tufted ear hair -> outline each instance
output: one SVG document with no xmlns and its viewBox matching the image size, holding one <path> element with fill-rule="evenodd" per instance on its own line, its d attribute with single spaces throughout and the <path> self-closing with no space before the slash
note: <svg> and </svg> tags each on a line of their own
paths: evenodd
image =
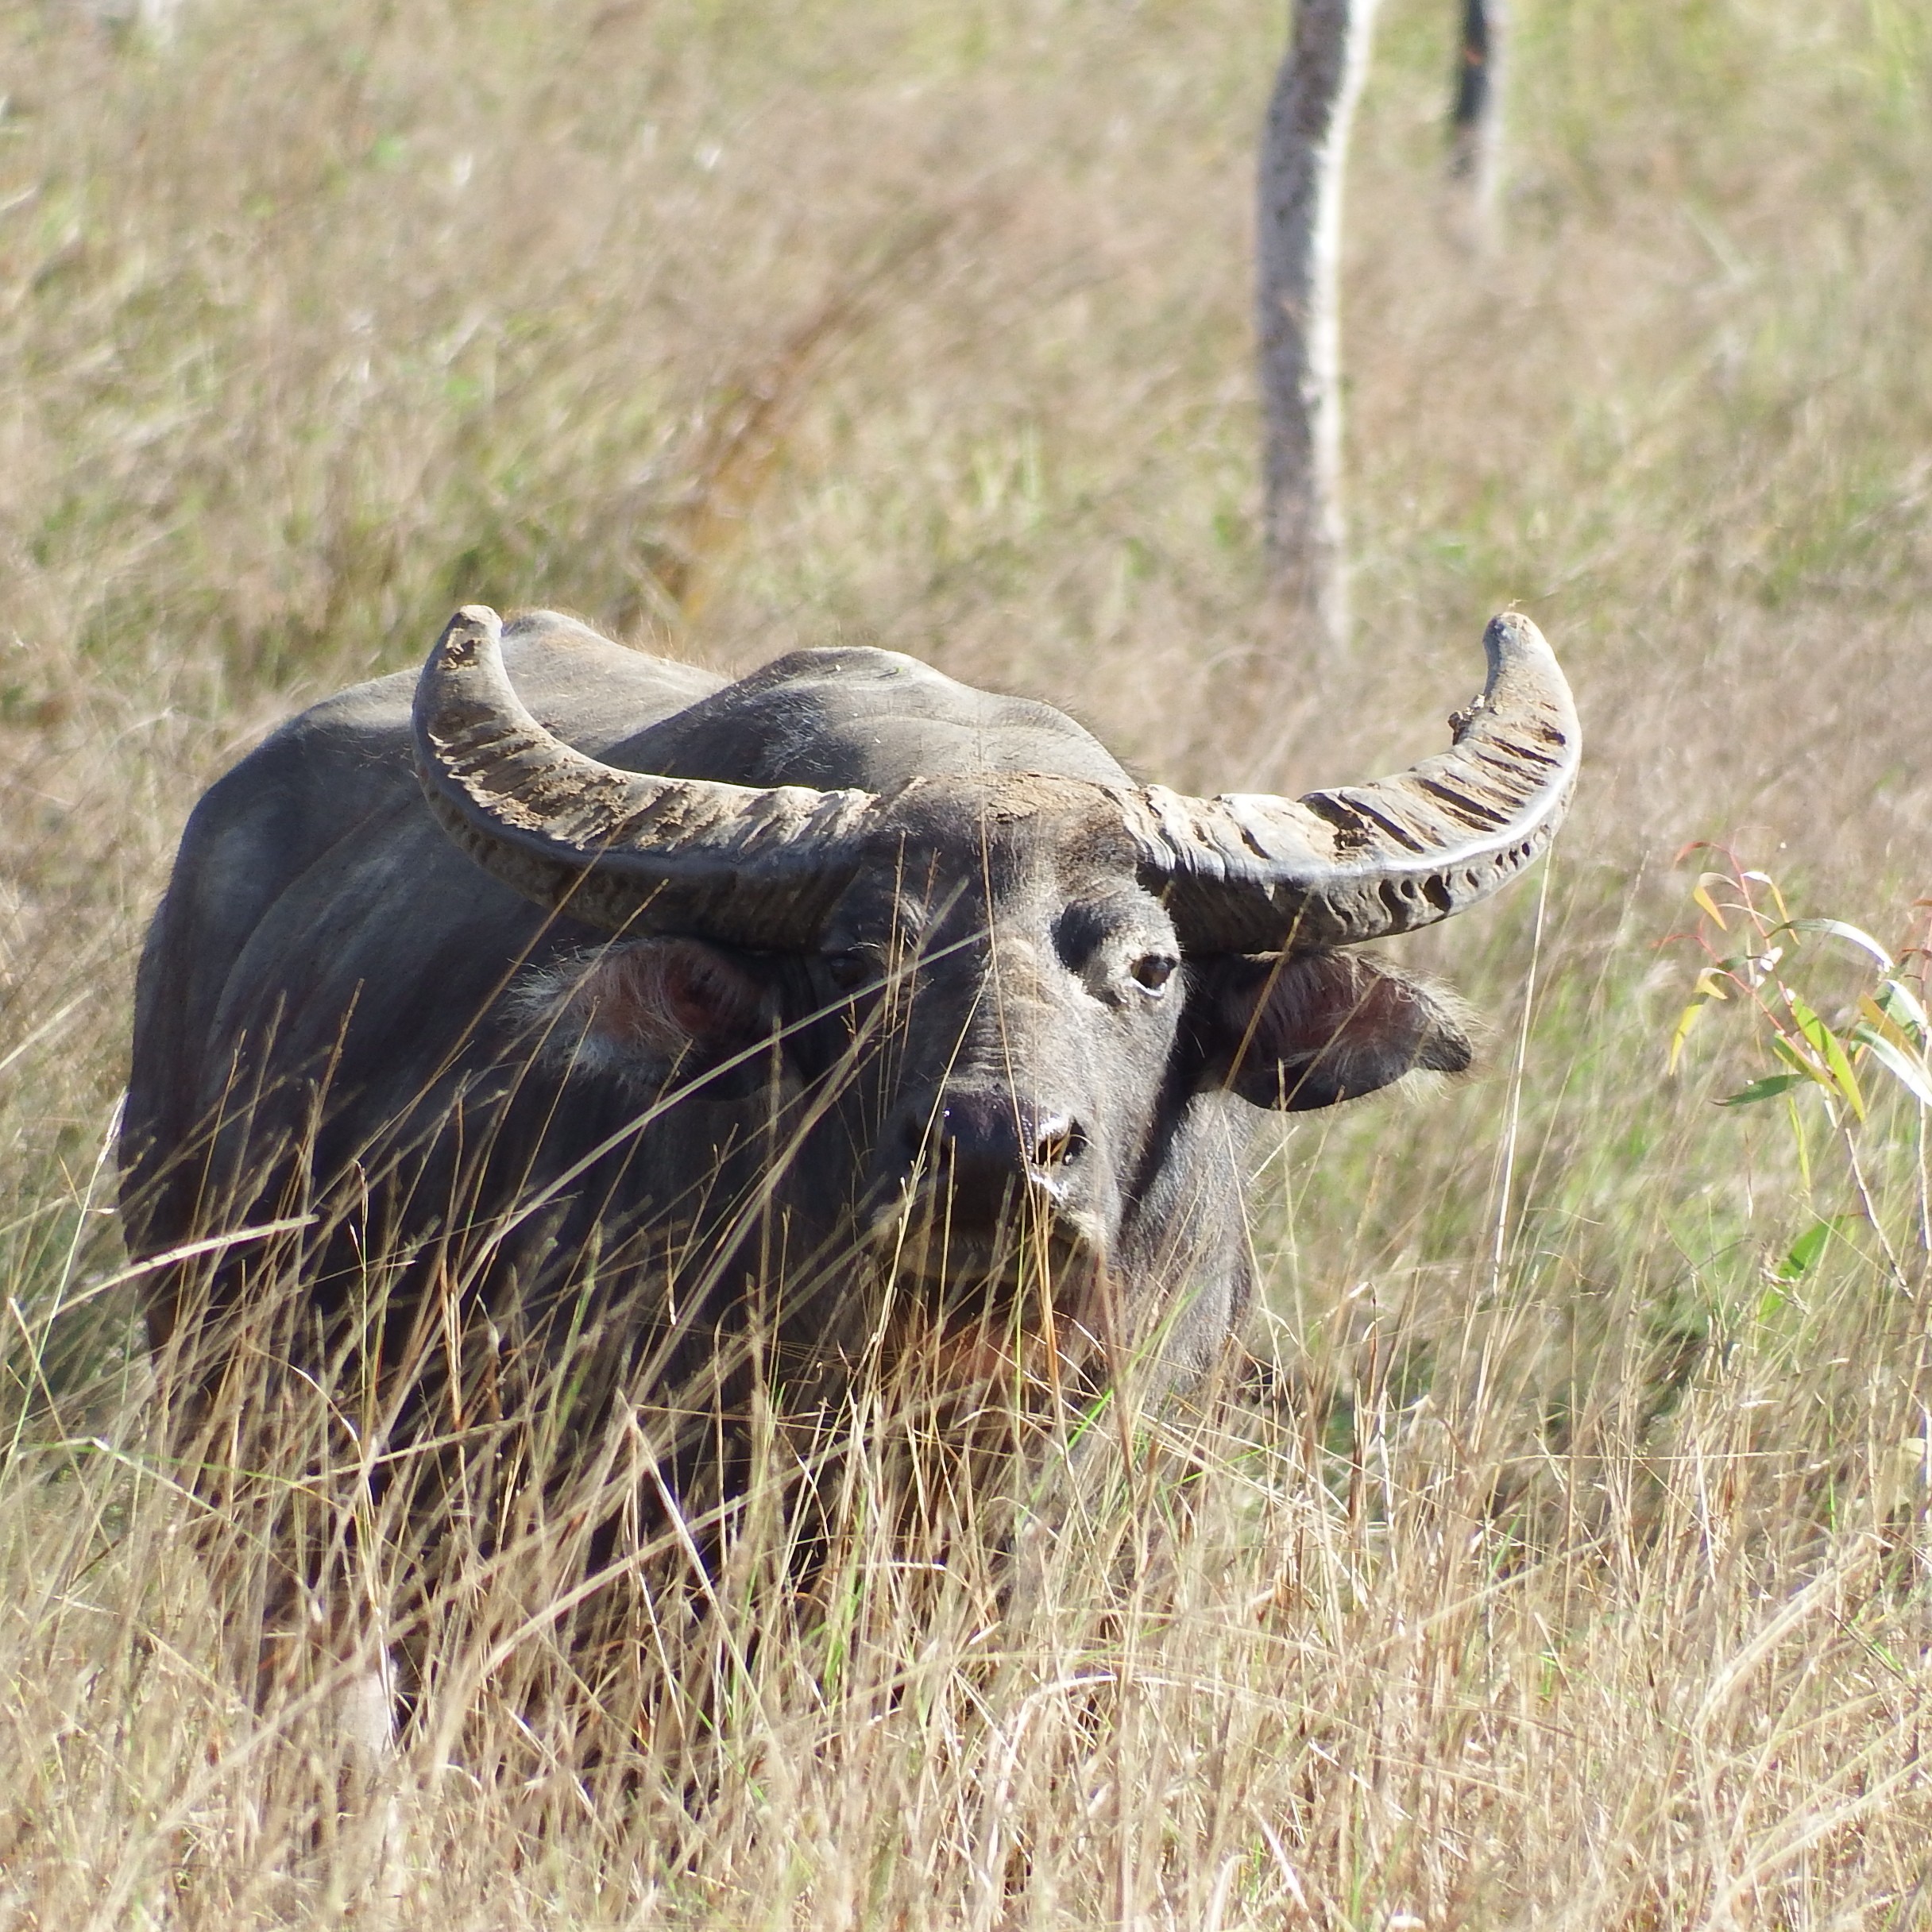
<svg viewBox="0 0 1932 1932">
<path fill-rule="evenodd" d="M 1221 955 L 1199 969 L 1189 1012 L 1204 1061 L 1204 1085 L 1220 1085 L 1257 1105 L 1292 1111 L 1316 1109 L 1379 1089 L 1416 1070 L 1461 1073 L 1471 1065 L 1472 1047 L 1459 1017 L 1440 997 L 1416 982 L 1356 953 L 1328 950 L 1274 958 Z"/>
<path fill-rule="evenodd" d="M 591 1068 L 617 1070 L 717 1058 L 749 1046 L 773 1024 L 764 986 L 743 961 L 725 949 L 685 937 L 653 937 L 610 945 L 545 969 L 525 984 L 520 1003 L 526 1018 L 551 1031 L 558 1045 L 579 1055 Z"/>
</svg>

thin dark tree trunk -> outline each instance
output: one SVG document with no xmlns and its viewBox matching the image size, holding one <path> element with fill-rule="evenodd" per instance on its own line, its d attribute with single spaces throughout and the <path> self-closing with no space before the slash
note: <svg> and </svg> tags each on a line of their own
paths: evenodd
<svg viewBox="0 0 1932 1932">
<path fill-rule="evenodd" d="M 1502 148 L 1502 106 L 1508 21 L 1507 0 L 1463 0 L 1450 131 L 1449 173 L 1459 193 L 1470 238 L 1482 245 L 1494 241 Z"/>
<path fill-rule="evenodd" d="M 1273 604 L 1296 643 L 1338 653 L 1346 647 L 1349 624 L 1340 469 L 1341 444 L 1338 295 L 1343 177 L 1349 130 L 1366 60 L 1378 0 L 1298 0 L 1290 41 L 1268 109 L 1258 177 L 1257 303 L 1259 365 L 1265 418 L 1264 469 L 1265 535 Z"/>
</svg>

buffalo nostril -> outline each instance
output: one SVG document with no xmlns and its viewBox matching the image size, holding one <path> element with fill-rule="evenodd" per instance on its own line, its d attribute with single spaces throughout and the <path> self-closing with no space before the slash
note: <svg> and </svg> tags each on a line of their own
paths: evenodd
<svg viewBox="0 0 1932 1932">
<path fill-rule="evenodd" d="M 990 1086 L 944 1092 L 923 1107 L 902 1113 L 894 1124 L 891 1138 L 903 1151 L 904 1164 L 895 1171 L 901 1196 L 950 1240 L 985 1240 L 1014 1225 L 1018 1218 L 1061 1203 L 1070 1181 L 1068 1165 L 1088 1146 L 1084 1127 L 1067 1112 Z"/>
<path fill-rule="evenodd" d="M 1064 1165 L 1075 1158 L 1084 1147 L 1086 1137 L 1076 1122 L 1065 1116 L 1053 1115 L 1032 1122 L 1031 1164 L 1038 1169 L 1049 1170 Z"/>
<path fill-rule="evenodd" d="M 1028 1135 L 1025 1111 L 1007 1095 L 970 1094 L 949 1098 L 941 1108 L 937 1122 L 936 1150 L 942 1161 L 950 1167 L 1014 1171 L 1021 1165 Z"/>
<path fill-rule="evenodd" d="M 1027 1177 L 1047 1176 L 1075 1158 L 1087 1144 L 1084 1131 L 1070 1116 L 1005 1094 L 962 1094 L 947 1099 L 934 1123 L 932 1150 L 940 1165 L 952 1177 L 954 1185 L 1002 1186 Z"/>
</svg>

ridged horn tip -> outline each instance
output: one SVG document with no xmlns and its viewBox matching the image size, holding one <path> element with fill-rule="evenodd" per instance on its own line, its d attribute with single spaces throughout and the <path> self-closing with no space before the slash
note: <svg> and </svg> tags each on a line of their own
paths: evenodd
<svg viewBox="0 0 1932 1932">
<path fill-rule="evenodd" d="M 1284 946 L 1347 945 L 1408 932 L 1466 909 L 1505 885 L 1546 848 L 1563 821 L 1576 779 L 1582 740 L 1573 701 L 1555 654 L 1531 619 L 1511 611 L 1492 619 L 1483 634 L 1487 675 L 1482 693 L 1452 720 L 1452 748 L 1386 778 L 1308 793 L 1297 801 L 1246 794 L 1189 800 L 1150 790 L 1155 824 L 1142 833 L 1151 883 L 1158 879 L 1185 942 L 1200 950 L 1265 951 Z"/>
</svg>

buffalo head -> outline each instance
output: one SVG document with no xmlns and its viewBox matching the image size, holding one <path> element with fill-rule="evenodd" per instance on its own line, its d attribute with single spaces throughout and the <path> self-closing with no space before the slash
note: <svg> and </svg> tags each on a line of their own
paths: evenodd
<svg viewBox="0 0 1932 1932">
<path fill-rule="evenodd" d="M 1266 1107 L 1315 1108 L 1374 1090 L 1416 1068 L 1461 1071 L 1470 1052 L 1456 1020 L 1421 987 L 1345 949 L 1427 925 L 1483 898 L 1526 866 L 1555 835 L 1575 782 L 1579 734 L 1562 674 L 1534 625 L 1509 615 L 1488 628 L 1489 679 L 1445 753 L 1395 777 L 1292 801 L 1261 794 L 1197 798 L 1132 782 L 1103 754 L 1076 771 L 960 767 L 902 774 L 879 788 L 744 784 L 622 769 L 563 743 L 521 704 L 503 668 L 495 613 L 473 606 L 454 618 L 423 670 L 415 705 L 418 767 L 432 809 L 464 849 L 529 899 L 609 933 L 610 942 L 547 973 L 532 1006 L 570 1066 L 653 1099 L 755 1077 L 785 1102 L 767 1194 L 874 1261 L 899 1300 L 941 1314 L 962 1366 L 1003 1358 L 990 1335 L 1099 1335 L 1111 1293 L 1192 1297 L 1177 1354 L 1200 1362 L 1227 1332 L 1246 1296 L 1227 1095 Z"/>
</svg>

